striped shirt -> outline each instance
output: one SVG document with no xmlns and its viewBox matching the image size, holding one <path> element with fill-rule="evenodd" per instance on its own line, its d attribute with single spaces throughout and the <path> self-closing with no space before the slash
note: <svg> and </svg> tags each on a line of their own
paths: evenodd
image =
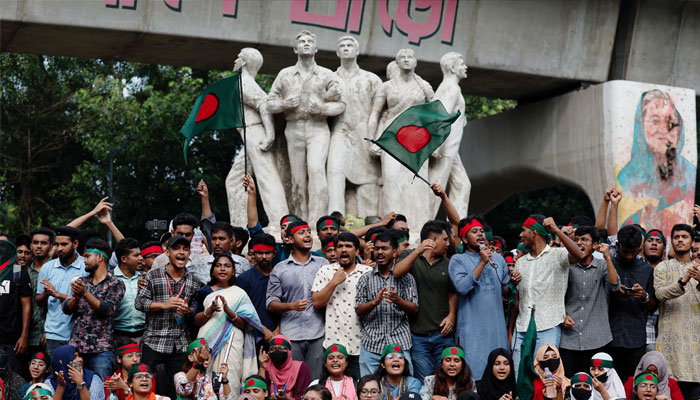
<svg viewBox="0 0 700 400">
<path fill-rule="evenodd" d="M 408 317 L 405 312 L 395 304 L 382 300 L 377 306 L 361 319 L 363 324 L 362 333 L 362 344 L 366 350 L 375 353 L 380 353 L 385 345 L 395 343 L 400 345 L 405 350 L 412 348 L 411 336 Z M 397 293 L 400 298 L 418 305 L 417 291 L 415 280 L 411 274 L 407 274 L 397 280 L 391 271 L 386 279 L 380 274 L 379 269 L 375 268 L 361 276 L 357 286 L 357 293 L 355 301 L 355 308 L 362 304 L 367 303 L 375 299 L 379 291 L 384 288 L 396 287 Z"/>
</svg>

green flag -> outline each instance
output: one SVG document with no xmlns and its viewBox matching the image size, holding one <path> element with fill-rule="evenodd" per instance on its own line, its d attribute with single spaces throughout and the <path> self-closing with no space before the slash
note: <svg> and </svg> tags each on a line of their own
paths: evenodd
<svg viewBox="0 0 700 400">
<path fill-rule="evenodd" d="M 517 379 L 517 388 L 519 400 L 531 400 L 534 396 L 534 392 L 533 383 L 539 376 L 534 369 L 534 358 L 536 351 L 536 342 L 537 330 L 535 320 L 534 308 L 531 313 L 530 320 L 524 339 L 521 344 L 521 353 L 518 370 Z"/>
<path fill-rule="evenodd" d="M 5 240 L 0 240 L 0 282 L 4 281 L 11 276 L 16 259 L 17 255 L 17 251 L 15 246 L 12 242 Z"/>
<path fill-rule="evenodd" d="M 236 72 L 204 89 L 195 101 L 194 107 L 187 120 L 179 132 L 185 137 L 184 149 L 183 151 L 186 165 L 187 163 L 187 151 L 189 144 L 196 135 L 203 131 L 245 127 L 240 72 Z"/>
<path fill-rule="evenodd" d="M 450 132 L 451 124 L 459 117 L 460 113 L 448 114 L 441 101 L 437 100 L 411 107 L 404 111 L 389 125 L 377 140 L 366 139 L 377 145 L 410 170 L 416 175 L 423 164 L 429 157 L 446 139 Z"/>
</svg>

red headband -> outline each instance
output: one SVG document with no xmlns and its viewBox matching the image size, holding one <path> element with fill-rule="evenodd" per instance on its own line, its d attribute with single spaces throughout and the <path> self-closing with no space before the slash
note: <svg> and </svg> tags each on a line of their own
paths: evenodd
<svg viewBox="0 0 700 400">
<path fill-rule="evenodd" d="M 523 227 L 528 228 L 534 224 L 538 223 L 537 222 L 534 218 L 530 217 L 528 217 L 523 224 Z"/>
<path fill-rule="evenodd" d="M 309 225 L 307 224 L 302 224 L 304 225 L 299 225 L 292 228 L 291 231 L 291 235 L 293 235 L 298 231 L 302 229 L 310 229 Z"/>
<path fill-rule="evenodd" d="M 163 252 L 161 247 L 157 245 L 154 245 L 141 250 L 141 255 L 144 257 L 150 254 L 155 253 L 161 254 Z"/>
<path fill-rule="evenodd" d="M 506 262 L 511 263 L 515 262 L 514 261 L 513 257 L 511 256 L 506 256 L 505 258 Z"/>
<path fill-rule="evenodd" d="M 326 248 L 333 248 L 335 247 L 335 243 L 331 241 L 332 242 L 329 242 L 326 246 Z"/>
<path fill-rule="evenodd" d="M 253 246 L 252 251 L 256 252 L 261 251 L 274 251 L 275 249 L 274 247 L 269 245 L 260 243 Z"/>
<path fill-rule="evenodd" d="M 460 237 L 465 237 L 468 232 L 473 228 L 478 226 L 483 228 L 483 226 L 477 219 L 473 219 L 473 220 L 460 229 L 459 233 Z"/>
</svg>

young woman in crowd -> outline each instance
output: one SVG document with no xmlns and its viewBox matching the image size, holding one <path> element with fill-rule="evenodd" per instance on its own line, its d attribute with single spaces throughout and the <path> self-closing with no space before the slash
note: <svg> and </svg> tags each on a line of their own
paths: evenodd
<svg viewBox="0 0 700 400">
<path fill-rule="evenodd" d="M 464 350 L 460 347 L 455 345 L 447 347 L 442 351 L 440 364 L 436 369 L 434 375 L 426 376 L 420 392 L 422 400 L 444 400 L 456 398 L 458 394 L 464 391 L 474 391 L 475 386 L 470 369 L 465 360 Z"/>
<path fill-rule="evenodd" d="M 64 345 L 57 348 L 54 352 L 52 362 L 52 366 L 53 374 L 48 377 L 45 383 L 51 387 L 54 392 L 53 398 L 56 400 L 105 400 L 105 391 L 103 387 L 103 383 L 99 376 L 92 371 L 83 368 L 83 360 L 75 346 L 69 345 Z"/>
<path fill-rule="evenodd" d="M 482 380 L 476 383 L 477 391 L 480 400 L 513 400 L 517 395 L 516 382 L 513 365 L 513 361 L 507 350 L 500 348 L 494 350 L 489 354 L 486 367 L 482 376 Z"/>
<path fill-rule="evenodd" d="M 53 392 L 49 386 L 43 383 L 35 383 L 27 387 L 26 392 L 22 391 L 20 393 L 21 399 L 28 400 L 54 400 Z M 4 399 L 1 395 L 0 398 Z"/>
<path fill-rule="evenodd" d="M 643 372 L 633 377 L 633 389 L 631 395 L 628 399 L 633 400 L 670 400 L 669 396 L 659 393 L 660 386 L 660 382 L 657 376 L 649 372 Z"/>
<path fill-rule="evenodd" d="M 570 400 L 610 400 L 609 396 L 602 386 L 602 393 L 596 390 L 594 390 L 593 379 L 589 374 L 581 372 L 574 374 L 571 380 L 571 386 L 569 394 Z M 601 385 L 599 381 L 597 385 Z"/>
<path fill-rule="evenodd" d="M 141 364 L 141 354 L 139 346 L 133 342 L 123 344 L 116 348 L 115 354 L 117 363 L 117 371 L 108 379 L 104 379 L 104 385 L 106 389 L 115 395 L 120 400 L 125 400 L 131 393 L 127 380 L 130 369 L 136 365 Z M 155 378 L 151 388 L 155 388 Z"/>
<path fill-rule="evenodd" d="M 244 290 L 235 285 L 235 264 L 230 254 L 215 254 L 210 270 L 210 282 L 200 290 L 195 300 L 195 325 L 200 328 L 197 337 L 204 338 L 209 343 L 213 345 L 210 362 L 211 370 L 218 371 L 225 359 L 230 367 L 224 380 L 228 380 L 232 392 L 239 393 L 241 379 L 258 371 L 255 354 L 255 329 L 263 336 L 263 328 L 253 304 Z M 231 347 L 227 347 L 229 341 L 232 341 Z M 225 350 L 229 349 L 228 358 Z M 246 329 L 247 325 L 254 329 Z M 250 353 L 251 357 L 244 357 Z"/>
<path fill-rule="evenodd" d="M 597 353 L 592 357 L 590 365 L 590 375 L 592 376 L 595 388 L 596 381 L 601 384 L 612 400 L 613 399 L 626 398 L 626 395 L 623 384 L 614 367 L 612 358 L 609 354 L 601 352 L 602 353 Z"/>
<path fill-rule="evenodd" d="M 546 396 L 546 388 L 552 386 L 556 389 L 556 396 L 550 397 L 562 400 L 570 385 L 570 381 L 566 378 L 563 365 L 562 365 L 559 352 L 555 346 L 549 345 L 544 345 L 539 348 L 536 354 L 534 362 L 534 367 L 540 378 L 535 378 L 533 384 L 535 400 L 542 400 L 545 398 L 550 398 Z M 549 369 L 551 377 L 547 377 L 545 373 L 545 368 Z"/>
<path fill-rule="evenodd" d="M 403 351 L 400 345 L 396 344 L 389 344 L 384 347 L 382 351 L 378 370 L 376 371 L 376 375 L 380 383 L 382 389 L 381 400 L 388 400 L 398 399 L 403 394 L 407 392 L 420 392 L 422 384 L 419 380 L 409 375 L 409 371 Z"/>
<path fill-rule="evenodd" d="M 372 374 L 373 375 L 367 375 L 363 377 L 358 381 L 357 388 L 357 398 L 360 400 L 376 400 L 380 398 L 381 394 L 381 388 L 380 383 L 376 376 Z"/>
<path fill-rule="evenodd" d="M 20 387 L 20 396 L 24 396 L 30 387 L 35 384 L 44 382 L 50 371 L 51 359 L 44 351 L 36 351 L 30 359 L 29 370 L 31 380 Z"/>
<path fill-rule="evenodd" d="M 211 352 L 205 339 L 199 338 L 189 344 L 187 349 L 188 357 L 188 361 L 183 364 L 183 371 L 177 373 L 174 377 L 174 381 L 177 395 L 180 399 L 203 400 L 231 400 L 235 399 L 236 395 L 232 390 L 226 377 L 228 376 L 228 368 L 226 363 L 222 363 L 219 372 L 224 378 L 220 382 L 220 386 L 217 391 L 214 387 L 213 376 L 212 372 L 207 371 L 208 369 L 211 357 Z"/>
<path fill-rule="evenodd" d="M 275 397 L 279 400 L 301 400 L 310 382 L 310 373 L 307 365 L 302 361 L 296 361 L 292 359 L 291 350 L 291 344 L 288 338 L 282 335 L 277 335 L 270 340 L 269 347 L 269 353 L 264 352 L 262 346 L 259 355 L 259 361 L 260 365 L 259 374 L 265 378 L 269 391 L 271 397 Z"/>
<path fill-rule="evenodd" d="M 252 375 L 243 380 L 243 393 L 252 396 L 256 400 L 264 400 L 268 399 L 268 387 L 265 382 L 264 378 L 259 375 Z"/>
<path fill-rule="evenodd" d="M 635 370 L 635 378 L 643 373 L 650 373 L 657 378 L 657 389 L 658 395 L 669 397 L 672 400 L 683 400 L 683 396 L 679 387 L 676 381 L 668 377 L 667 366 L 666 361 L 662 353 L 656 351 L 652 351 L 645 354 L 640 360 Z M 625 382 L 624 386 L 627 398 L 631 398 L 635 380 L 631 377 Z"/>
<path fill-rule="evenodd" d="M 145 364 L 139 364 L 131 367 L 128 372 L 128 380 L 127 381 L 130 387 L 131 394 L 127 397 L 127 400 L 170 400 L 170 398 L 168 397 L 157 395 L 153 392 L 154 385 L 153 374 L 149 366 Z"/>
<path fill-rule="evenodd" d="M 317 385 L 312 385 L 307 388 L 304 393 L 303 400 L 331 400 L 335 398 L 332 396 L 330 391 L 325 387 L 319 384 L 315 384 Z"/>
<path fill-rule="evenodd" d="M 357 400 L 353 379 L 345 373 L 348 363 L 348 354 L 345 347 L 339 344 L 335 344 L 328 347 L 325 352 L 324 359 L 325 360 L 320 379 L 316 382 L 326 387 L 330 392 L 333 399 L 348 400 Z"/>
</svg>

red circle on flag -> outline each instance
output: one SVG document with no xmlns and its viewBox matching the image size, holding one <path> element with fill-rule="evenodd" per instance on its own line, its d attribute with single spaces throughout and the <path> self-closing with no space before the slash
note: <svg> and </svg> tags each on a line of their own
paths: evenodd
<svg viewBox="0 0 700 400">
<path fill-rule="evenodd" d="M 456 355 L 457 353 L 458 355 L 458 349 L 456 348 L 451 348 L 450 350 L 450 354 Z"/>
<path fill-rule="evenodd" d="M 333 221 L 329 219 L 328 219 L 326 220 L 325 221 L 325 225 L 329 226 L 333 225 Z"/>
<path fill-rule="evenodd" d="M 147 367 L 145 364 L 143 364 L 139 366 L 139 371 L 143 372 L 147 372 L 148 368 Z"/>
<path fill-rule="evenodd" d="M 581 374 L 579 379 L 580 379 L 581 382 L 583 382 L 587 381 L 587 376 L 585 374 Z"/>
<path fill-rule="evenodd" d="M 399 143 L 411 153 L 416 153 L 431 141 L 431 133 L 425 128 L 412 125 L 401 127 L 396 135 L 396 138 Z"/>
<path fill-rule="evenodd" d="M 651 381 L 653 380 L 653 376 L 651 374 L 647 374 L 645 377 L 646 380 Z"/>
<path fill-rule="evenodd" d="M 39 395 L 37 390 L 35 390 L 32 392 L 32 396 L 34 397 L 38 397 Z"/>
<path fill-rule="evenodd" d="M 283 344 L 283 340 L 281 338 L 277 338 L 276 340 L 275 338 L 275 344 L 277 345 L 281 345 Z"/>
<path fill-rule="evenodd" d="M 210 93 L 206 95 L 204 100 L 200 106 L 196 117 L 195 122 L 200 122 L 205 120 L 213 116 L 217 112 L 219 105 L 219 100 L 214 94 Z"/>
<path fill-rule="evenodd" d="M 36 358 L 42 360 L 44 359 L 44 354 L 40 352 L 38 354 L 37 352 Z"/>
<path fill-rule="evenodd" d="M 596 359 L 593 361 L 593 365 L 596 367 L 599 367 L 601 365 L 602 361 L 600 359 Z"/>
<path fill-rule="evenodd" d="M 396 345 L 393 348 L 394 351 L 397 352 L 401 352 L 401 350 L 400 346 Z"/>
<path fill-rule="evenodd" d="M 247 381 L 247 385 L 250 386 L 254 385 L 255 383 L 254 379 L 250 379 Z"/>
<path fill-rule="evenodd" d="M 338 350 L 338 346 L 335 345 L 331 347 L 331 351 L 333 352 L 337 352 Z"/>
<path fill-rule="evenodd" d="M 200 339 L 199 342 L 201 345 L 206 345 L 206 341 L 204 339 Z"/>
</svg>

